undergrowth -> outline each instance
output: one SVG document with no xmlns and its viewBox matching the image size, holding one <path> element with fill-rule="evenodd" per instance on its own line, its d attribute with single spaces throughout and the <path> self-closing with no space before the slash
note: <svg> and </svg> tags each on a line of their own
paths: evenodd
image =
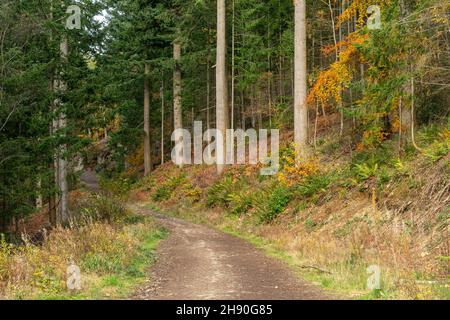
<svg viewBox="0 0 450 320">
<path fill-rule="evenodd" d="M 263 246 L 284 257 L 296 268 L 300 268 L 302 276 L 323 287 L 363 299 L 385 299 L 404 298 L 413 299 L 448 298 L 449 292 L 440 283 L 447 281 L 449 248 L 447 237 L 449 224 L 448 179 L 450 134 L 449 128 L 435 128 L 431 126 L 418 130 L 416 143 L 421 147 L 420 151 L 410 146 L 399 148 L 399 143 L 394 139 L 384 141 L 375 148 L 358 150 L 348 155 L 332 137 L 321 138 L 320 149 L 310 161 L 297 165 L 293 159 L 295 155 L 292 145 L 281 148 L 281 169 L 279 174 L 273 177 L 258 176 L 258 167 L 229 167 L 224 175 L 212 179 L 205 168 L 192 167 L 180 169 L 173 167 L 167 176 L 168 168 L 153 174 L 155 180 L 164 179 L 157 187 L 149 188 L 147 199 L 158 202 L 158 207 L 194 221 L 211 224 L 249 239 L 259 239 Z M 382 268 L 382 290 L 374 292 L 366 290 L 366 267 L 376 264 Z M 195 194 L 194 198 L 187 197 L 186 186 Z M 343 158 L 338 161 L 334 160 L 337 155 Z"/>
<path fill-rule="evenodd" d="M 25 244 L 13 245 L 0 238 L 0 296 L 9 299 L 88 299 L 123 298 L 131 294 L 135 287 L 145 279 L 145 271 L 154 259 L 153 252 L 158 241 L 166 234 L 149 218 L 131 213 L 110 198 L 99 196 L 92 196 L 77 207 L 79 215 L 69 228 L 57 228 L 45 235 L 42 243 L 34 244 L 25 239 Z M 73 292 L 66 287 L 67 268 L 74 263 L 81 269 L 82 290 Z"/>
</svg>

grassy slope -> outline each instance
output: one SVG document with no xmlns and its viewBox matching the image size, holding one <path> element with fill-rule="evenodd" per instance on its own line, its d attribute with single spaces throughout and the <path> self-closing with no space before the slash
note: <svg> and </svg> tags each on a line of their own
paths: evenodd
<svg viewBox="0 0 450 320">
<path fill-rule="evenodd" d="M 78 227 L 53 230 L 43 243 L 38 245 L 29 244 L 18 246 L 13 246 L 4 242 L 0 242 L 0 295 L 7 299 L 114 299 L 128 298 L 140 283 L 147 279 L 147 269 L 154 261 L 154 251 L 159 242 L 165 237 L 166 231 L 157 225 L 151 218 L 136 215 L 130 212 L 117 202 L 105 197 L 95 196 L 86 200 L 80 200 L 80 208 L 75 208 L 74 211 L 82 211 L 86 221 Z M 69 291 L 66 286 L 67 268 L 73 262 L 81 268 L 81 275 L 82 291 Z M 106 222 L 98 216 L 107 215 L 110 222 Z"/>
<path fill-rule="evenodd" d="M 154 261 L 154 253 L 160 241 L 164 239 L 166 235 L 165 230 L 156 230 L 152 229 L 145 234 L 136 251 L 130 254 L 131 258 L 129 264 L 122 266 L 122 270 L 113 272 L 106 275 L 96 275 L 95 272 L 88 275 L 88 283 L 85 283 L 85 287 L 79 292 L 66 292 L 58 294 L 49 294 L 45 293 L 37 295 L 36 299 L 55 300 L 91 300 L 114 299 L 124 299 L 130 297 L 139 285 L 143 284 L 148 278 L 147 270 Z"/>
<path fill-rule="evenodd" d="M 271 254 L 289 262 L 303 277 L 325 288 L 356 298 L 418 299 L 449 298 L 449 287 L 440 283 L 448 281 L 449 270 L 448 257 L 449 200 L 448 196 L 449 166 L 449 134 L 434 134 L 443 130 L 419 132 L 419 141 L 426 151 L 422 155 L 410 149 L 400 156 L 395 151 L 395 141 L 388 141 L 376 151 L 351 154 L 330 138 L 324 138 L 319 142 L 318 171 L 310 170 L 307 177 L 299 178 L 288 188 L 276 178 L 260 178 L 254 168 L 230 168 L 224 177 L 215 177 L 214 168 L 198 166 L 179 169 L 168 164 L 157 170 L 152 177 L 140 182 L 134 194 L 137 200 L 150 203 L 159 210 L 201 223 L 206 223 L 240 236 L 267 250 Z M 366 289 L 366 268 L 374 263 L 382 269 L 382 291 L 371 292 Z M 288 167 L 281 173 L 292 172 Z M 284 173 L 283 180 L 290 177 Z"/>
</svg>

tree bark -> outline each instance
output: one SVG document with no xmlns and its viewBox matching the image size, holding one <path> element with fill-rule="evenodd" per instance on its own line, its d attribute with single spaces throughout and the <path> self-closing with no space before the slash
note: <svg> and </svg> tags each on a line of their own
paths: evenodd
<svg viewBox="0 0 450 320">
<path fill-rule="evenodd" d="M 235 0 L 232 0 L 232 8 L 233 12 L 232 19 L 232 66 L 231 87 L 231 124 L 230 128 L 234 130 L 234 126 L 235 104 Z"/>
<path fill-rule="evenodd" d="M 294 86 L 294 128 L 295 142 L 297 155 L 303 158 L 307 157 L 309 152 L 307 148 L 308 140 L 308 113 L 306 101 L 307 97 L 307 45 L 306 22 L 306 0 L 294 0 L 295 10 L 295 52 L 294 71 L 295 75 Z"/>
<path fill-rule="evenodd" d="M 67 146 L 63 144 L 58 148 L 56 160 L 56 178 L 57 184 L 60 194 L 57 219 L 56 223 L 65 226 L 69 223 L 68 195 L 69 191 L 67 176 L 67 161 L 65 158 L 65 154 L 67 150 Z M 58 118 L 54 123 L 55 128 L 63 138 L 65 135 L 65 131 L 67 124 L 66 114 L 61 110 L 62 106 L 62 101 L 58 98 L 55 103 L 58 114 Z M 62 61 L 66 62 L 68 54 L 68 41 L 65 37 L 60 44 L 60 56 Z M 59 93 L 66 91 L 67 87 L 62 78 L 62 72 L 60 72 L 59 79 L 57 79 L 54 87 Z"/>
<path fill-rule="evenodd" d="M 210 128 L 211 122 L 210 112 L 211 106 L 211 102 L 210 77 L 210 54 L 208 50 L 208 52 L 206 78 L 207 78 L 206 83 L 206 91 L 207 89 L 206 98 L 206 114 L 207 130 L 211 129 Z M 208 140 L 209 142 L 209 138 L 208 136 Z"/>
<path fill-rule="evenodd" d="M 217 52 L 216 75 L 216 123 L 217 129 L 222 135 L 222 141 L 218 141 L 216 142 L 222 146 L 216 150 L 217 162 L 217 173 L 221 174 L 225 167 L 226 133 L 229 121 L 228 114 L 227 80 L 226 73 L 226 7 L 225 0 L 217 0 Z"/>
<path fill-rule="evenodd" d="M 178 38 L 173 42 L 173 56 L 175 63 L 174 71 L 173 76 L 173 88 L 174 110 L 174 130 L 181 129 L 183 128 L 182 117 L 181 83 L 181 71 L 180 67 L 181 53 L 181 45 Z M 181 136 L 175 140 L 177 144 L 181 142 Z M 176 156 L 178 157 L 183 157 L 184 149 L 182 153 Z"/>
<path fill-rule="evenodd" d="M 56 199 L 56 195 L 53 191 L 49 196 L 48 201 L 48 206 L 49 222 L 54 228 L 57 224 L 57 216 Z M 57 187 L 57 168 L 56 166 L 57 152 L 55 152 L 52 157 L 51 163 L 49 164 L 50 170 L 53 174 L 52 185 Z M 54 92 L 55 86 L 55 77 L 54 70 L 52 70 L 50 75 L 49 88 L 49 92 Z M 54 136 L 57 125 L 55 120 L 49 125 L 49 130 L 50 136 Z M 53 117 L 55 110 L 55 104 L 53 101 L 50 106 L 50 111 Z"/>
<path fill-rule="evenodd" d="M 148 63 L 145 63 L 144 80 L 144 175 L 147 176 L 151 173 L 152 169 L 151 149 L 150 136 L 150 85 L 149 83 L 150 67 Z"/>
<path fill-rule="evenodd" d="M 165 122 L 165 99 L 164 94 L 165 90 L 164 81 L 164 74 L 163 72 L 162 76 L 161 93 L 160 91 L 161 101 L 161 164 L 165 164 L 165 148 L 164 144 Z"/>
</svg>

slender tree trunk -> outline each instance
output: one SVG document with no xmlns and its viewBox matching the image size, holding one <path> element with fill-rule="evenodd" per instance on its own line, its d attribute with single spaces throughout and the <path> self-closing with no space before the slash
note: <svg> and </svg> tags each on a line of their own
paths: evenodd
<svg viewBox="0 0 450 320">
<path fill-rule="evenodd" d="M 57 159 L 57 184 L 60 192 L 59 209 L 57 223 L 66 226 L 69 222 L 68 196 L 69 190 L 67 176 L 67 168 L 68 166 L 65 154 L 67 150 L 67 146 L 63 144 L 59 147 Z M 64 137 L 67 124 L 66 114 L 61 110 L 62 106 L 62 102 L 58 99 L 56 102 L 56 107 L 58 110 L 57 128 L 60 134 Z M 68 51 L 68 41 L 65 37 L 60 44 L 60 51 L 61 59 L 64 63 L 67 61 Z M 62 78 L 62 72 L 60 72 L 60 78 L 58 79 L 55 87 L 57 91 L 62 92 L 67 91 L 67 86 Z"/>
<path fill-rule="evenodd" d="M 268 45 L 267 64 L 267 93 L 268 105 L 269 123 L 269 127 L 272 128 L 272 92 L 271 94 L 272 87 L 271 60 L 271 51 L 270 30 L 270 17 L 268 17 L 267 30 L 267 41 Z"/>
<path fill-rule="evenodd" d="M 173 91 L 174 107 L 173 105 L 174 111 L 174 130 L 183 129 L 182 114 L 181 86 L 181 71 L 180 67 L 181 53 L 181 45 L 178 38 L 173 42 L 173 56 L 175 63 L 173 75 Z M 182 153 L 177 155 L 179 163 L 181 163 L 181 159 L 183 156 L 185 150 L 183 150 Z M 176 144 L 180 143 L 182 138 L 181 136 L 176 136 Z"/>
<path fill-rule="evenodd" d="M 36 205 L 36 209 L 40 211 L 43 207 L 42 187 L 42 180 L 39 176 L 36 185 L 37 190 Z"/>
<path fill-rule="evenodd" d="M 232 67 L 231 88 L 231 124 L 230 128 L 234 130 L 235 102 L 235 0 L 232 0 L 232 53 Z"/>
<path fill-rule="evenodd" d="M 246 121 L 245 104 L 245 94 L 243 90 L 241 92 L 241 123 L 242 121 L 241 129 L 246 130 Z"/>
<path fill-rule="evenodd" d="M 340 137 L 342 138 L 344 130 L 344 118 L 343 99 L 343 92 L 341 89 L 341 100 L 339 101 L 340 121 Z M 341 23 L 339 27 L 339 55 L 341 54 L 342 50 L 343 29 Z M 344 6 L 345 0 L 343 0 L 341 5 L 339 8 L 339 15 L 341 15 L 344 9 Z"/>
<path fill-rule="evenodd" d="M 254 85 L 252 86 L 251 101 L 250 103 L 251 107 L 251 118 L 252 128 L 255 129 L 256 127 L 256 112 L 255 103 L 256 99 L 255 95 L 256 89 Z"/>
<path fill-rule="evenodd" d="M 258 90 L 257 105 L 258 124 L 258 129 L 262 129 L 263 124 L 262 123 L 262 107 L 261 109 L 262 101 L 262 91 L 260 90 Z"/>
<path fill-rule="evenodd" d="M 413 76 L 410 81 L 411 87 L 411 103 L 410 118 L 410 122 L 411 140 L 413 145 L 417 150 L 421 152 L 423 151 L 418 145 L 415 138 L 415 81 Z"/>
<path fill-rule="evenodd" d="M 227 88 L 226 65 L 226 7 L 225 0 L 217 0 L 217 52 L 216 75 L 216 123 L 217 129 L 222 135 L 222 141 L 217 141 L 219 148 L 217 154 L 217 173 L 220 174 L 223 172 L 225 166 L 226 142 L 226 131 L 229 125 Z"/>
<path fill-rule="evenodd" d="M 149 81 L 150 71 L 150 67 L 148 63 L 145 63 L 145 69 L 144 74 L 145 78 L 144 81 L 144 175 L 147 176 L 151 173 L 152 169 L 151 149 L 150 136 L 150 86 Z"/>
<path fill-rule="evenodd" d="M 57 215 L 56 200 L 56 196 L 53 190 L 49 196 L 48 203 L 49 222 L 54 228 L 57 224 Z M 53 174 L 53 179 L 51 180 L 52 186 L 58 186 L 57 181 L 57 151 L 52 156 L 52 160 L 50 164 L 49 163 L 50 170 Z M 50 76 L 49 87 L 49 91 L 54 93 L 55 85 L 55 78 L 54 71 L 53 69 Z M 54 136 L 56 132 L 57 127 L 57 123 L 54 119 L 49 126 L 49 130 L 50 136 Z M 54 100 L 50 106 L 50 111 L 53 118 L 55 111 L 55 105 Z"/>
<path fill-rule="evenodd" d="M 306 0 L 294 0 L 295 10 L 295 52 L 294 71 L 295 77 L 294 86 L 294 126 L 295 142 L 297 153 L 300 157 L 307 157 L 309 153 L 307 149 L 308 139 L 308 111 L 306 102 L 307 94 L 307 45 L 306 22 Z"/>
<path fill-rule="evenodd" d="M 211 101 L 210 94 L 210 57 L 208 52 L 207 67 L 207 82 L 206 87 L 207 92 L 206 99 L 206 109 L 207 113 L 206 114 L 207 130 L 211 129 L 210 128 L 210 110 L 211 106 L 210 99 Z"/>
<path fill-rule="evenodd" d="M 284 85 L 283 70 L 283 66 L 282 47 L 283 43 L 282 38 L 281 26 L 280 25 L 279 32 L 279 41 L 280 45 L 279 60 L 279 96 L 281 97 L 281 101 L 285 102 L 284 101 Z"/>
<path fill-rule="evenodd" d="M 165 164 L 165 150 L 164 146 L 165 122 L 165 99 L 164 92 L 165 94 L 164 79 L 164 72 L 162 75 L 161 94 L 160 92 L 161 100 L 161 164 Z"/>
<path fill-rule="evenodd" d="M 330 12 L 331 19 L 331 23 L 333 39 L 335 47 L 335 56 L 336 62 L 338 59 L 338 55 L 337 38 L 336 33 L 335 20 L 333 8 L 331 1 L 332 0 L 328 0 L 328 5 Z"/>
</svg>

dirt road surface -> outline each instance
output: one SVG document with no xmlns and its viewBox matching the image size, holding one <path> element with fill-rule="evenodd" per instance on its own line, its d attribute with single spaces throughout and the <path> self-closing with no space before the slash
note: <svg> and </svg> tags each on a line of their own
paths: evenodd
<svg viewBox="0 0 450 320">
<path fill-rule="evenodd" d="M 287 265 L 277 260 L 267 257 L 263 252 L 241 239 L 215 230 L 206 226 L 193 224 L 182 220 L 157 214 L 147 209 L 134 207 L 134 210 L 153 216 L 166 228 L 170 231 L 169 237 L 162 242 L 157 252 L 157 262 L 151 270 L 148 284 L 139 289 L 133 298 L 145 300 L 205 300 L 209 299 L 220 300 L 313 300 L 329 298 L 317 288 L 300 280 Z"/>
</svg>

